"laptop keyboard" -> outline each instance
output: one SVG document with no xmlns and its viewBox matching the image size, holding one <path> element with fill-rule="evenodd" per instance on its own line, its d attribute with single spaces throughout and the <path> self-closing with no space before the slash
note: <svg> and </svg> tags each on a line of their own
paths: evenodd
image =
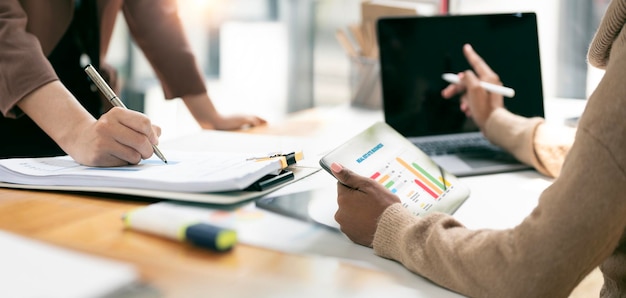
<svg viewBox="0 0 626 298">
<path fill-rule="evenodd" d="M 474 135 L 470 136 L 456 136 L 452 138 L 443 138 L 435 140 L 411 140 L 414 144 L 427 154 L 432 156 L 441 155 L 461 153 L 469 153 L 492 152 L 502 151 L 500 148 L 492 144 L 486 139 L 480 135 Z"/>
</svg>

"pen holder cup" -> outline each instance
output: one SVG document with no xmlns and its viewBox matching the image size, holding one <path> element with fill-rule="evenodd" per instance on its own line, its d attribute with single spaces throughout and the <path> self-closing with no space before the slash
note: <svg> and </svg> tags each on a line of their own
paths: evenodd
<svg viewBox="0 0 626 298">
<path fill-rule="evenodd" d="M 372 109 L 382 109 L 382 92 L 381 85 L 379 60 L 361 56 L 358 57 L 350 57 L 350 77 L 351 99 L 351 105 L 357 107 Z"/>
</svg>

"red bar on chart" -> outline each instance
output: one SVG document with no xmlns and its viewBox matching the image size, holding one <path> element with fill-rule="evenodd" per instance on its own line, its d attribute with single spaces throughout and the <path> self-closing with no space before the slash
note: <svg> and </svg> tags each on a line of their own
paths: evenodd
<svg viewBox="0 0 626 298">
<path fill-rule="evenodd" d="M 439 196 L 435 193 L 428 187 L 423 183 L 417 179 L 415 179 L 414 182 L 418 185 L 434 198 L 437 199 L 438 197 Z"/>
</svg>

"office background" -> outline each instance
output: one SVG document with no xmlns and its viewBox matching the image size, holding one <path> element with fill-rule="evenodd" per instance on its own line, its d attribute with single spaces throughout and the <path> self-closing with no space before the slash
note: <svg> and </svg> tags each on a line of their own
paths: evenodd
<svg viewBox="0 0 626 298">
<path fill-rule="evenodd" d="M 335 38 L 335 30 L 360 21 L 360 0 L 178 0 L 182 19 L 190 42 L 207 80 L 210 95 L 219 110 L 224 113 L 254 113 L 272 122 L 279 121 L 288 113 L 316 106 L 331 106 L 350 102 L 350 61 Z M 595 87 L 603 72 L 589 68 L 585 58 L 588 45 L 609 0 L 513 0 L 509 1 L 487 0 L 450 0 L 449 11 L 453 14 L 464 14 L 532 11 L 537 12 L 545 98 L 559 97 L 584 99 Z M 124 19 L 120 15 L 107 61 L 118 69 L 124 82 L 122 94 L 129 107 L 143 111 L 157 124 L 163 128 L 163 138 L 173 138 L 199 129 L 180 100 L 164 101 L 158 82 L 145 58 L 129 38 Z M 424 14 L 436 13 L 438 8 L 430 9 L 428 5 L 437 5 L 437 0 L 414 0 L 420 3 Z"/>
</svg>

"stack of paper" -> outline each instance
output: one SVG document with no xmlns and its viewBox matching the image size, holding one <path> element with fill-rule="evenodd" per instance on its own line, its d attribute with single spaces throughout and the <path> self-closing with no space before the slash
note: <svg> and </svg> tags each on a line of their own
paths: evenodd
<svg viewBox="0 0 626 298">
<path fill-rule="evenodd" d="M 191 152 L 168 152 L 168 165 L 155 157 L 143 161 L 137 165 L 121 167 L 89 167 L 78 164 L 68 156 L 39 158 L 6 159 L 0 160 L 0 181 L 17 184 L 47 186 L 70 186 L 113 187 L 184 192 L 213 192 L 241 190 L 268 174 L 276 173 L 282 169 L 281 163 L 279 159 L 256 160 L 240 153 Z"/>
</svg>

